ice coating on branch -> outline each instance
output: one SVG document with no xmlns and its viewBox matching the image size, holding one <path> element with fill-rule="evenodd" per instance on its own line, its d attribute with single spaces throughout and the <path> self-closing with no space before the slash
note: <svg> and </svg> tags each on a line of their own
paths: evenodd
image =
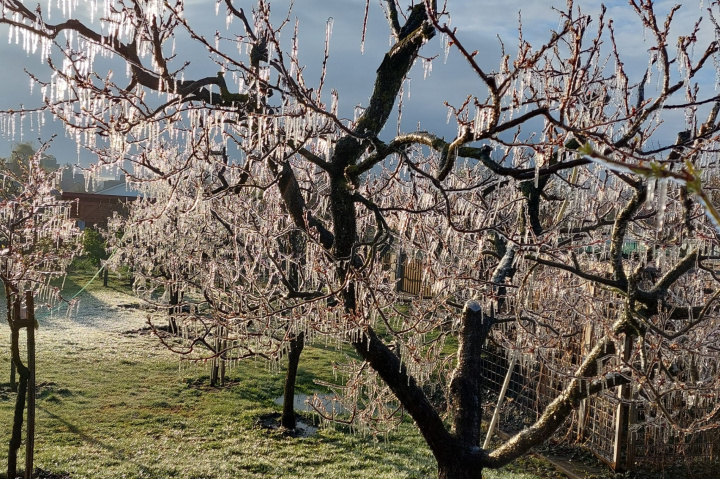
<svg viewBox="0 0 720 479">
<path fill-rule="evenodd" d="M 80 250 L 79 238 L 81 233 L 70 216 L 74 203 L 57 199 L 54 190 L 58 181 L 59 172 L 47 172 L 40 165 L 47 146 L 45 144 L 27 160 L 26 168 L 19 171 L 0 165 L 0 243 L 3 247 L 0 253 L 0 280 L 6 287 L 6 296 L 12 292 L 35 291 L 36 305 L 56 303 L 60 299 L 57 288 L 50 283 L 55 279 L 63 278 L 67 267 Z M 9 302 L 11 297 L 5 297 Z"/>
<path fill-rule="evenodd" d="M 662 231 L 665 220 L 665 215 L 667 210 L 668 192 L 668 179 L 661 179 L 657 181 L 657 189 L 658 203 L 656 221 L 656 227 L 658 232 Z"/>
<path fill-rule="evenodd" d="M 566 360 L 576 338 L 609 336 L 625 302 L 612 288 L 599 287 L 593 278 L 612 283 L 610 235 L 619 207 L 631 199 L 633 190 L 598 164 L 635 177 L 650 162 L 639 149 L 663 139 L 652 133 L 666 114 L 660 104 L 636 132 L 633 123 L 646 107 L 635 103 L 638 77 L 629 82 L 620 59 L 606 54 L 611 41 L 603 36 L 595 53 L 586 18 L 580 13 L 564 16 L 556 28 L 575 28 L 557 43 L 521 43 L 518 54 L 485 71 L 499 89 L 497 99 L 480 88 L 468 92 L 467 103 L 447 108 L 452 132 L 469 128 L 480 141 L 467 147 L 492 146 L 492 157 L 457 158 L 456 167 L 441 184 L 433 181 L 442 153 L 428 144 L 442 143 L 441 132 L 410 132 L 418 136 L 398 142 L 393 154 L 364 171 L 353 188 L 357 227 L 353 261 L 335 257 L 322 245 L 319 225 L 332 228 L 331 183 L 326 164 L 351 133 L 352 121 L 337 123 L 339 96 L 334 89 L 326 106 L 318 84 L 309 82 L 299 61 L 297 19 L 291 44 L 271 25 L 267 2 L 256 2 L 249 35 L 238 20 L 231 35 L 207 36 L 209 50 L 219 46 L 224 52 L 194 59 L 187 69 L 172 26 L 152 33 L 152 22 L 171 19 L 192 23 L 173 3 L 138 2 L 139 12 L 108 0 L 94 23 L 105 37 L 98 45 L 74 34 L 60 35 L 54 74 L 48 85 L 38 85 L 51 113 L 66 125 L 67 133 L 109 165 L 121 165 L 129 171 L 129 184 L 143 193 L 127 224 L 115 218 L 127 236 L 113 239 L 134 266 L 137 292 L 167 312 L 171 287 L 186 294 L 180 305 L 173 305 L 184 347 L 206 334 L 208 350 L 182 351 L 195 359 L 232 366 L 252 354 L 273 358 L 272 368 L 289 352 L 287 338 L 302 332 L 311 340 L 341 348 L 363 339 L 368 326 L 381 324 L 406 369 L 420 384 L 437 376 L 443 357 L 443 341 L 453 333 L 451 323 L 460 305 L 477 312 L 489 289 L 503 290 L 503 306 L 518 319 L 493 328 L 493 343 L 519 356 L 522 368 L 538 368 L 558 385 L 574 376 Z M 682 259 L 675 244 L 661 244 L 661 237 L 711 250 L 717 247 L 707 224 L 691 206 L 687 214 L 698 234 L 683 229 L 684 213 L 675 180 L 657 179 L 657 193 L 646 205 L 658 209 L 657 217 L 635 215 L 624 238 L 635 249 L 620 258 L 625 272 L 648 267 L 649 256 L 662 276 Z M 716 285 L 709 273 L 696 266 L 663 297 L 678 307 L 646 318 L 653 326 L 683 328 L 682 321 L 668 317 L 702 304 Z M 378 378 L 353 361 L 336 369 L 348 406 L 357 398 L 370 402 L 370 413 L 382 418 L 396 402 Z M 584 159 L 566 143 L 572 134 L 586 133 L 615 163 L 577 163 L 571 175 L 562 163 Z M 9 40 L 47 62 L 54 44 L 23 28 L 9 28 Z M 292 218 L 279 194 L 280 172 L 291 171 L 305 209 Z M 648 334 L 647 350 L 682 365 L 691 351 Z M 660 49 L 648 45 L 647 99 L 656 96 L 662 81 Z M 355 160 L 360 166 L 395 140 L 387 128 L 378 139 L 357 136 L 364 149 Z M 133 63 L 103 71 L 106 62 L 123 62 L 112 49 L 113 39 L 136 46 L 142 69 Z M 719 333 L 700 324 L 686 342 L 708 357 Z M 526 185 L 543 188 L 538 213 L 541 227 L 536 234 L 527 225 L 533 218 L 521 189 Z M 699 167 L 718 170 L 711 135 L 699 139 Z M 27 136 L 28 114 L 0 116 L 2 130 Z M 268 39 L 268 61 L 248 68 L 253 36 Z M 708 384 L 718 376 L 713 362 L 698 360 L 699 378 L 684 378 L 685 384 Z M 49 5 L 67 15 L 93 3 L 51 1 Z M 207 81 L 201 89 L 179 96 L 184 80 Z M 712 197 L 699 188 L 690 193 L 709 212 Z M 358 302 L 349 313 L 342 301 L 352 283 Z M 130 84 L 137 71 L 149 74 L 149 85 Z M 167 34 L 158 53 L 149 33 Z M 216 71 L 224 71 L 228 92 L 220 93 Z M 667 390 L 657 377 L 644 376 L 663 395 Z M 219 26 L 233 19 L 217 4 Z M 423 75 L 433 82 L 430 59 L 423 59 Z M 538 114 L 522 126 L 522 115 L 551 111 L 552 119 Z M 652 288 L 650 271 L 640 277 L 640 288 Z M 452 45 L 446 33 L 439 36 L 446 57 Z M 596 377 L 608 375 L 616 363 L 610 359 Z M 624 146 L 615 148 L 617 141 L 630 132 L 636 135 Z M 551 158 L 557 170 L 545 176 Z M 655 226 L 673 234 L 658 236 Z M 720 227 L 717 217 L 709 214 L 711 224 Z M 699 405 L 700 394 L 686 399 Z M 164 312 L 153 321 L 168 321 Z M 715 322 L 716 310 L 706 312 Z M 355 120 L 366 111 L 358 107 Z"/>
</svg>

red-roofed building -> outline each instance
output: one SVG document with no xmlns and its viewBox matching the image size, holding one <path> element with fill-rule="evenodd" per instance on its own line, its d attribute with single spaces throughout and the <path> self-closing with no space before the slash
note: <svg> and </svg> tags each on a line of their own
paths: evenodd
<svg viewBox="0 0 720 479">
<path fill-rule="evenodd" d="M 68 192 L 63 192 L 60 197 L 64 200 L 74 201 L 75 203 L 71 211 L 71 217 L 76 219 L 81 230 L 88 226 L 93 226 L 106 227 L 108 218 L 112 217 L 114 213 L 125 214 L 127 210 L 127 202 L 136 200 L 139 196 L 138 192 L 127 188 L 127 184 L 123 183 L 94 193 Z"/>
</svg>

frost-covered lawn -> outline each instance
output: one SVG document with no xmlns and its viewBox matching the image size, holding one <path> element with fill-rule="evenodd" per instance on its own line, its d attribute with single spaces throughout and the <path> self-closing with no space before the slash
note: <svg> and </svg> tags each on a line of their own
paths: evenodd
<svg viewBox="0 0 720 479">
<path fill-rule="evenodd" d="M 136 333 L 146 325 L 147 312 L 139 308 L 139 302 L 119 288 L 107 289 L 94 286 L 81 294 L 79 308 L 71 313 L 40 314 L 37 336 L 38 392 L 36 466 L 47 472 L 68 474 L 71 478 L 219 478 L 324 477 L 422 478 L 435 476 L 435 461 L 411 424 L 405 425 L 386 441 L 354 435 L 341 430 L 323 429 L 309 438 L 291 438 L 257 427 L 257 418 L 280 409 L 272 400 L 281 394 L 283 373 L 270 371 L 263 362 L 249 362 L 230 372 L 230 385 L 217 389 L 208 387 L 207 371 L 201 366 L 179 369 L 177 359 L 164 349 L 152 335 Z M 0 470 L 4 469 L 15 395 L 9 392 L 9 359 L 7 325 L 0 333 Z M 300 392 L 309 392 L 318 388 L 312 381 L 314 373 L 320 374 L 337 352 L 318 348 L 307 348 L 301 363 Z M 489 478 L 530 479 L 555 476 L 549 468 L 539 475 L 510 473 L 488 474 Z M 79 289 L 71 281 L 68 289 Z"/>
</svg>

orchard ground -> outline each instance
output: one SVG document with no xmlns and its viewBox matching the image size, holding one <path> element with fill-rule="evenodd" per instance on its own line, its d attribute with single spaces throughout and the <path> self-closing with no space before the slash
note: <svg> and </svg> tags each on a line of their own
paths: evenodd
<svg viewBox="0 0 720 479">
<path fill-rule="evenodd" d="M 271 370 L 265 361 L 249 361 L 227 372 L 227 385 L 218 388 L 210 387 L 208 369 L 202 365 L 178 367 L 178 359 L 147 332 L 147 313 L 119 280 L 111 279 L 110 288 L 102 288 L 97 280 L 79 296 L 79 307 L 66 315 L 64 310 L 40 313 L 37 335 L 37 421 L 35 465 L 47 477 L 88 478 L 234 478 L 327 477 L 420 478 L 436 476 L 436 462 L 412 423 L 408 421 L 386 439 L 354 434 L 342 428 L 322 428 L 309 437 L 294 437 L 260 427 L 260 419 L 281 410 L 274 400 L 282 393 L 283 369 Z M 0 345 L 0 463 L 5 464 L 15 396 L 9 389 L 9 334 L 1 334 Z M 328 363 L 338 358 L 338 351 L 315 346 L 304 351 L 298 381 L 298 393 L 310 394 L 318 389 L 313 379 L 330 380 Z M 486 478 L 521 479 L 565 477 L 548 464 L 533 458 L 497 471 L 487 471 Z M 74 274 L 66 281 L 64 291 L 71 296 L 86 283 L 90 276 Z M 303 420 L 312 424 L 316 419 L 306 414 Z"/>
</svg>

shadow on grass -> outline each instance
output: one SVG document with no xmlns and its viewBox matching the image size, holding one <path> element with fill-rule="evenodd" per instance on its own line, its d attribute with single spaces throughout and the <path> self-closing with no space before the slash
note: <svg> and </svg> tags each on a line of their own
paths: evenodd
<svg viewBox="0 0 720 479">
<path fill-rule="evenodd" d="M 93 437 L 82 431 L 79 427 L 60 416 L 42 407 L 38 406 L 37 409 L 67 427 L 69 432 L 73 433 L 84 442 L 94 446 L 96 446 L 111 453 L 115 459 L 125 462 L 129 461 L 126 455 L 116 448 L 103 442 L 98 439 Z"/>
</svg>

